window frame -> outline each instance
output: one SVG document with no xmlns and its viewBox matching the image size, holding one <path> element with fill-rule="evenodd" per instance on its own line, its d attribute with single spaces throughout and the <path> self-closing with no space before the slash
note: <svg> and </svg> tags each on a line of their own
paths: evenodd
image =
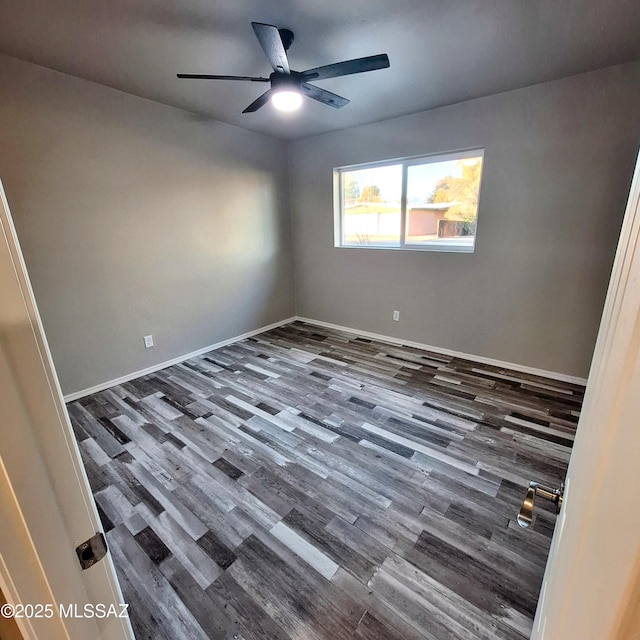
<svg viewBox="0 0 640 640">
<path fill-rule="evenodd" d="M 485 147 L 475 147 L 456 151 L 443 152 L 348 165 L 333 168 L 334 214 L 334 244 L 335 248 L 440 252 L 451 253 L 475 253 L 477 230 L 484 165 Z M 473 244 L 469 246 L 442 243 L 429 245 L 420 245 L 406 242 L 407 202 L 408 172 L 410 166 L 459 160 L 476 157 L 482 157 L 482 167 L 478 192 L 478 205 L 476 215 L 476 232 L 473 236 Z M 345 244 L 343 231 L 344 227 L 344 200 L 343 177 L 345 173 L 358 170 L 379 168 L 393 165 L 401 165 L 402 169 L 401 195 L 400 206 L 400 224 L 399 245 L 379 245 Z"/>
</svg>

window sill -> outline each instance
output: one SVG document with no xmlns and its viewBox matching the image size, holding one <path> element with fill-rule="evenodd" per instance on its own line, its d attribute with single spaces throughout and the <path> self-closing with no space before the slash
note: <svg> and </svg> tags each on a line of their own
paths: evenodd
<svg viewBox="0 0 640 640">
<path fill-rule="evenodd" d="M 385 245 L 381 244 L 377 245 L 373 244 L 368 245 L 352 244 L 335 244 L 335 248 L 352 249 L 380 250 L 445 253 L 469 253 L 471 254 L 475 252 L 475 242 L 456 242 L 456 239 L 449 239 L 427 244 L 406 244 L 402 246 Z"/>
</svg>

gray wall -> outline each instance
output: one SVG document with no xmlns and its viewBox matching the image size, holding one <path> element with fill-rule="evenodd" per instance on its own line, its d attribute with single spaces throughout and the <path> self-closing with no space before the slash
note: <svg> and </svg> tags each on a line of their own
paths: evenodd
<svg viewBox="0 0 640 640">
<path fill-rule="evenodd" d="M 640 133 L 640 62 L 474 101 L 295 142 L 291 145 L 6 57 L 0 55 L 0 169 L 63 389 L 68 394 L 285 318 L 294 314 L 470 353 L 574 375 L 587 375 Z M 332 170 L 334 166 L 476 146 L 486 147 L 476 251 L 473 255 L 333 248 Z M 157 347 L 145 351 L 141 336 L 153 333 Z M 290 198 L 293 209 L 295 264 L 291 253 Z M 400 323 L 390 320 L 393 308 L 401 311 Z"/>
<path fill-rule="evenodd" d="M 218 122 L 204 121 L 188 113 L 0 55 L 0 171 L 64 393 L 72 393 L 294 315 L 287 151 L 285 143 Z M 157 347 L 145 351 L 142 337 L 153 333 Z"/>
<path fill-rule="evenodd" d="M 587 376 L 640 137 L 640 63 L 634 63 L 434 110 L 298 141 L 290 145 L 290 155 L 297 313 L 302 316 L 469 353 L 572 375 Z M 335 166 L 480 146 L 486 148 L 475 254 L 462 254 L 333 248 L 332 170 Z M 391 321 L 394 308 L 400 311 L 400 322 Z"/>
</svg>

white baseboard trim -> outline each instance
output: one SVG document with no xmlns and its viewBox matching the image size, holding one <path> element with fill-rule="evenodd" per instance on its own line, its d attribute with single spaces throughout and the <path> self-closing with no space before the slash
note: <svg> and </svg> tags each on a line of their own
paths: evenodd
<svg viewBox="0 0 640 640">
<path fill-rule="evenodd" d="M 318 326 L 342 331 L 364 337 L 398 345 L 404 345 L 432 352 L 473 361 L 519 372 L 526 373 L 560 381 L 586 386 L 587 380 L 583 378 L 540 369 L 447 349 L 375 333 L 304 317 L 294 316 L 226 340 L 202 348 L 149 367 L 64 396 L 64 401 L 67 403 L 174 365 L 203 354 L 290 323 L 294 321 L 299 321 Z"/>
<path fill-rule="evenodd" d="M 120 377 L 64 396 L 64 401 L 67 403 L 143 376 L 182 362 L 189 359 L 259 334 L 295 321 L 297 317 L 291 317 L 280 321 L 223 341 L 202 348 L 197 350 L 151 366 L 147 368 L 130 373 Z"/>
<path fill-rule="evenodd" d="M 539 376 L 551 379 L 586 386 L 587 379 L 580 377 L 549 371 L 518 364 L 451 350 L 402 339 L 365 331 L 304 317 L 297 316 L 295 320 L 323 327 L 342 331 L 360 336 L 398 345 L 404 345 L 444 355 L 460 358 L 515 371 Z"/>
</svg>

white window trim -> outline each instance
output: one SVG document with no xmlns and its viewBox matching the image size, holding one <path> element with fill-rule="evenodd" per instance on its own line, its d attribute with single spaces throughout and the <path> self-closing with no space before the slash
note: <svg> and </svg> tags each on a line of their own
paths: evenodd
<svg viewBox="0 0 640 640">
<path fill-rule="evenodd" d="M 429 245 L 405 244 L 406 227 L 408 168 L 414 165 L 424 164 L 430 162 L 443 162 L 475 157 L 484 157 L 485 148 L 472 148 L 451 152 L 437 153 L 356 164 L 337 167 L 333 169 L 334 213 L 334 244 L 336 248 L 352 249 L 410 251 L 442 252 L 451 253 L 475 253 L 476 234 L 473 237 L 473 243 L 470 247 L 465 245 L 450 244 L 444 241 L 437 244 Z M 400 240 L 400 246 L 384 245 L 371 245 L 343 244 L 344 193 L 342 187 L 342 177 L 345 172 L 361 169 L 367 169 L 395 165 L 402 165 L 401 217 Z M 478 212 L 482 182 L 481 178 L 478 195 Z M 476 233 L 477 228 L 477 215 L 476 217 Z"/>
</svg>

